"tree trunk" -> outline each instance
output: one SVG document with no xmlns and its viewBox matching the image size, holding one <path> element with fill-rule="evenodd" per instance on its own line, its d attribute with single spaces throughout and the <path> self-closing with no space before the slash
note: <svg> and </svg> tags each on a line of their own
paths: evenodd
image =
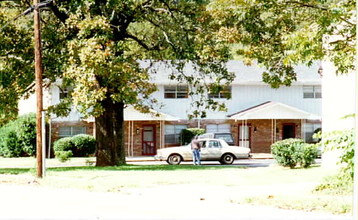
<svg viewBox="0 0 358 220">
<path fill-rule="evenodd" d="M 123 165 L 126 163 L 125 158 L 124 135 L 124 118 L 123 114 L 124 110 L 124 103 L 115 103 L 108 97 L 107 99 L 103 100 L 101 104 L 105 110 L 101 116 L 97 117 L 95 121 L 96 125 L 96 166 L 112 166 Z"/>
</svg>

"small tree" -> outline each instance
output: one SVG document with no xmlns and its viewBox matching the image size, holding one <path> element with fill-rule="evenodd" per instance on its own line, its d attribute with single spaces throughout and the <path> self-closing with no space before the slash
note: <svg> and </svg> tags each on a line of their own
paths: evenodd
<svg viewBox="0 0 358 220">
<path fill-rule="evenodd" d="M 205 133 L 205 129 L 197 128 L 189 128 L 187 129 L 183 129 L 180 134 L 181 136 L 181 143 L 182 145 L 190 143 L 194 136 L 195 137 L 196 135 L 200 135 L 204 133 Z"/>
<path fill-rule="evenodd" d="M 313 164 L 317 155 L 318 150 L 315 145 L 305 143 L 302 139 L 287 139 L 275 142 L 271 147 L 271 151 L 278 164 L 282 166 L 287 167 L 294 168 L 299 163 L 301 167 L 306 168 Z"/>
</svg>

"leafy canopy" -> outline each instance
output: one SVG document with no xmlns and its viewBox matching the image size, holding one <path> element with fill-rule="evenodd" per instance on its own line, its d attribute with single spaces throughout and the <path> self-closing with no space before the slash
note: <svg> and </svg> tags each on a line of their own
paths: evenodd
<svg viewBox="0 0 358 220">
<path fill-rule="evenodd" d="M 222 83 L 230 83 L 233 79 L 233 74 L 227 72 L 224 64 L 230 57 L 230 49 L 226 41 L 218 37 L 214 30 L 217 26 L 214 18 L 206 9 L 207 1 L 182 0 L 176 1 L 168 0 L 67 0 L 65 1 L 54 1 L 46 8 L 41 10 L 44 78 L 49 86 L 59 78 L 63 81 L 58 85 L 63 89 L 71 88 L 69 95 L 59 105 L 49 108 L 58 115 L 66 115 L 69 111 L 71 104 L 75 104 L 79 110 L 86 115 L 100 116 L 104 110 L 103 101 L 109 99 L 115 102 L 135 105 L 135 107 L 144 111 L 157 104 L 157 100 L 152 99 L 150 94 L 156 91 L 156 86 L 151 83 L 150 78 L 157 73 L 153 68 L 153 63 L 160 62 L 176 70 L 169 76 L 180 83 L 189 83 L 191 95 L 200 94 L 211 89 L 217 89 Z M 0 115 L 8 114 L 10 107 L 12 112 L 16 112 L 16 103 L 21 96 L 31 91 L 33 78 L 32 16 L 21 17 L 15 21 L 12 19 L 29 7 L 26 1 L 17 0 L 10 2 L 0 2 L 0 25 L 9 24 L 0 31 L 0 69 L 1 73 L 0 84 L 1 103 L 9 104 L 0 107 Z M 193 113 L 194 117 L 205 116 L 205 109 L 218 110 L 224 110 L 224 105 L 208 98 L 204 95 L 199 95 L 193 105 L 199 109 Z M 202 76 L 185 75 L 184 70 L 189 62 Z M 203 84 L 203 78 L 211 79 L 212 85 Z M 139 63 L 142 59 L 148 61 L 149 65 L 144 66 Z"/>
<path fill-rule="evenodd" d="M 217 34 L 235 45 L 234 50 L 238 58 L 243 59 L 249 64 L 254 61 L 267 68 L 267 72 L 263 73 L 263 81 L 276 88 L 282 85 L 288 86 L 297 78 L 292 65 L 301 64 L 311 65 L 314 60 L 325 60 L 333 62 L 337 69 L 337 73 L 346 73 L 354 69 L 356 33 L 356 2 L 352 0 L 254 0 L 250 1 L 244 0 L 212 0 L 210 7 L 211 15 L 219 21 L 220 28 Z"/>
</svg>

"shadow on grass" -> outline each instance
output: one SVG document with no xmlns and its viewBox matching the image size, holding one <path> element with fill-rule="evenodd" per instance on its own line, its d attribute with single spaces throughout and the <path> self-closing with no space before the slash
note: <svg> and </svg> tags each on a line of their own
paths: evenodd
<svg viewBox="0 0 358 220">
<path fill-rule="evenodd" d="M 27 173 L 35 173 L 36 171 L 35 169 L 31 168 L 0 168 L 0 174 L 8 174 L 15 175 Z"/>
<path fill-rule="evenodd" d="M 47 171 L 59 172 L 74 171 L 165 171 L 186 170 L 209 170 L 232 169 L 242 169 L 246 167 L 242 166 L 237 166 L 232 165 L 224 166 L 209 166 L 205 165 L 200 166 L 186 165 L 123 165 L 121 166 L 102 167 L 88 166 L 75 166 L 71 167 L 71 166 L 51 168 L 47 168 Z M 37 171 L 33 168 L 0 168 L 0 174 L 8 174 L 15 175 L 27 173 L 34 173 Z"/>
<path fill-rule="evenodd" d="M 67 167 L 49 168 L 49 170 L 54 171 L 81 171 L 79 170 L 88 171 L 92 171 L 90 170 L 97 171 L 165 171 L 186 170 L 208 170 L 229 169 L 234 169 L 243 168 L 245 167 L 235 166 L 203 166 L 183 165 L 121 165 L 123 166 L 101 167 L 88 166 L 78 167 Z"/>
</svg>

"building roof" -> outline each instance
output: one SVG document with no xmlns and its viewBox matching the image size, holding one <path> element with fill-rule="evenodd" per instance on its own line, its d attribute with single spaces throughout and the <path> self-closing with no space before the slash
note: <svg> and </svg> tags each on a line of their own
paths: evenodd
<svg viewBox="0 0 358 220">
<path fill-rule="evenodd" d="M 315 115 L 299 109 L 282 103 L 269 101 L 263 103 L 256 106 L 251 107 L 227 116 L 231 119 L 237 120 L 260 119 L 302 119 L 321 120 L 320 116 Z"/>
</svg>

